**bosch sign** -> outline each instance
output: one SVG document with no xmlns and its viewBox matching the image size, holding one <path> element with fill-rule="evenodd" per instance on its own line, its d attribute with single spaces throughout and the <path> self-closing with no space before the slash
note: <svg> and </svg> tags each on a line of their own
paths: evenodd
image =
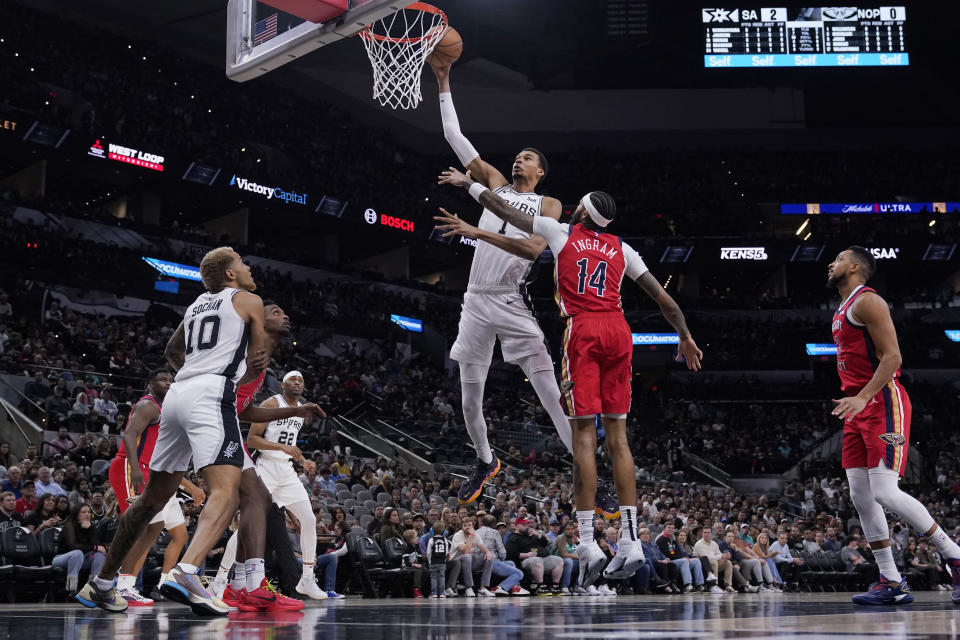
<svg viewBox="0 0 960 640">
<path fill-rule="evenodd" d="M 765 247 L 733 247 L 731 248 L 721 248 L 720 260 L 758 260 L 760 261 L 769 259 Z"/>
<path fill-rule="evenodd" d="M 373 208 L 368 208 L 363 215 L 368 224 L 375 224 L 379 218 L 379 224 L 408 232 L 414 232 L 414 222 L 406 219 L 384 214 L 378 214 Z"/>
<path fill-rule="evenodd" d="M 236 185 L 238 189 L 263 196 L 268 200 L 275 198 L 283 201 L 286 203 L 292 203 L 300 205 L 306 205 L 308 193 L 298 193 L 294 191 L 287 191 L 280 187 L 273 187 L 259 184 L 251 181 L 245 178 L 239 177 L 234 174 L 231 179 L 229 184 L 232 186 Z"/>
</svg>

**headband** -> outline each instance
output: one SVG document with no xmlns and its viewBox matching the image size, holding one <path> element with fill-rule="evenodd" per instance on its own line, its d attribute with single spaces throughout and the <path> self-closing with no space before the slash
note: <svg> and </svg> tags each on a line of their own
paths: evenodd
<svg viewBox="0 0 960 640">
<path fill-rule="evenodd" d="M 604 218 L 598 211 L 590 199 L 591 192 L 586 195 L 582 198 L 581 203 L 595 224 L 602 228 L 608 226 L 612 221 L 612 219 Z"/>
<path fill-rule="evenodd" d="M 286 383 L 285 382 L 292 377 L 299 377 L 303 380 L 303 376 L 298 370 L 294 370 L 289 372 L 282 378 L 282 382 Z"/>
</svg>

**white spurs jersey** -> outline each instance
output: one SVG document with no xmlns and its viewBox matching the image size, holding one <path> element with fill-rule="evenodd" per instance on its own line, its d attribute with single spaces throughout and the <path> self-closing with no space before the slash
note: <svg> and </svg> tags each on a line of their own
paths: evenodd
<svg viewBox="0 0 960 640">
<path fill-rule="evenodd" d="M 518 288 L 523 285 L 533 265 L 533 261 L 514 255 L 483 241 L 478 241 L 470 270 L 469 285 L 482 288 L 489 287 L 509 287 Z M 519 211 L 534 216 L 540 216 L 543 196 L 533 193 L 519 193 L 509 184 L 493 191 Z M 522 239 L 530 238 L 530 234 L 520 230 L 504 221 L 485 208 L 479 222 L 478 227 L 483 230 L 504 235 L 509 238 Z"/>
<path fill-rule="evenodd" d="M 174 378 L 177 383 L 202 374 L 222 375 L 235 384 L 245 374 L 247 349 L 249 340 L 249 327 L 234 309 L 233 298 L 241 290 L 232 288 L 225 288 L 217 294 L 206 292 L 200 295 L 194 303 L 187 307 L 183 324 L 186 347 L 184 365 Z"/>
<path fill-rule="evenodd" d="M 263 435 L 264 439 L 277 444 L 296 445 L 299 433 L 303 425 L 303 418 L 296 417 L 272 421 L 268 423 Z M 259 453 L 265 458 L 273 460 L 286 461 L 292 459 L 289 455 L 281 451 L 275 450 L 264 450 Z M 281 409 L 290 406 L 285 400 L 282 394 L 273 395 Z M 302 401 L 298 400 L 297 406 L 303 405 Z"/>
</svg>

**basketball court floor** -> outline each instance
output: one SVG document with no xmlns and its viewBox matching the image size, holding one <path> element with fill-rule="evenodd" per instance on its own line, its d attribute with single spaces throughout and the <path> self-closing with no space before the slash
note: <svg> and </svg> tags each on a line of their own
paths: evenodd
<svg viewBox="0 0 960 640">
<path fill-rule="evenodd" d="M 281 640 L 290 639 L 315 640 L 501 639 L 599 639 L 614 640 L 638 638 L 796 638 L 879 639 L 960 638 L 960 608 L 950 603 L 949 593 L 920 592 L 913 604 L 901 607 L 858 608 L 850 604 L 848 593 L 666 596 L 603 598 L 542 597 L 538 598 L 422 600 L 404 599 L 367 600 L 352 598 L 336 602 L 309 604 L 303 612 L 271 614 L 233 612 L 227 617 L 208 619 L 195 618 L 185 607 L 167 604 L 116 614 L 71 605 L 20 604 L 0 606 L 0 637 L 22 639 L 112 640 L 126 638 L 141 640 Z"/>
</svg>

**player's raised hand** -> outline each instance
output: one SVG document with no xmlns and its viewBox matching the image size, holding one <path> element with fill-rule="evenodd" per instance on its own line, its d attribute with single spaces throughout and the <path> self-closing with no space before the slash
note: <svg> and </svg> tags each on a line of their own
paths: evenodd
<svg viewBox="0 0 960 640">
<path fill-rule="evenodd" d="M 206 496 L 205 492 L 199 487 L 193 486 L 188 491 L 195 505 L 201 505 L 205 502 Z"/>
<path fill-rule="evenodd" d="M 692 337 L 693 336 L 689 336 L 679 341 L 678 348 L 678 352 L 675 360 L 679 362 L 685 362 L 689 370 L 698 371 L 701 369 L 701 361 L 703 357 L 703 353 L 697 346 Z"/>
<path fill-rule="evenodd" d="M 315 403 L 307 403 L 297 407 L 295 416 L 307 419 L 318 418 L 326 418 L 327 414 Z"/>
<path fill-rule="evenodd" d="M 438 178 L 438 184 L 449 184 L 453 186 L 468 189 L 475 181 L 471 176 L 471 170 L 464 173 L 451 166 L 447 170 L 442 172 Z"/>
<path fill-rule="evenodd" d="M 262 348 L 257 351 L 247 355 L 247 368 L 254 371 L 263 371 L 268 365 L 270 360 L 270 356 L 264 348 Z"/>
<path fill-rule="evenodd" d="M 458 235 L 469 238 L 477 238 L 479 234 L 479 229 L 459 218 L 456 214 L 451 214 L 442 207 L 438 209 L 442 215 L 434 216 L 434 220 L 439 223 L 436 228 L 445 232 L 442 237 L 449 237 L 454 235 Z"/>
<path fill-rule="evenodd" d="M 836 405 L 831 413 L 835 416 L 842 420 L 851 419 L 863 410 L 868 401 L 857 396 L 847 397 L 838 400 L 834 398 L 833 403 Z"/>
</svg>

